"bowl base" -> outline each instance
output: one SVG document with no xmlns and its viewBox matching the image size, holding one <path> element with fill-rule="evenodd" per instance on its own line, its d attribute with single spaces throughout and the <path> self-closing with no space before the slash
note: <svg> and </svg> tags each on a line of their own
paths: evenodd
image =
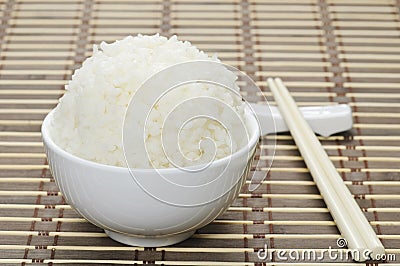
<svg viewBox="0 0 400 266">
<path fill-rule="evenodd" d="M 178 243 L 192 236 L 195 232 L 195 230 L 178 234 L 173 235 L 161 236 L 151 236 L 145 237 L 118 233 L 111 231 L 105 230 L 105 232 L 109 237 L 118 242 L 132 246 L 151 247 L 155 247 L 166 246 Z"/>
</svg>

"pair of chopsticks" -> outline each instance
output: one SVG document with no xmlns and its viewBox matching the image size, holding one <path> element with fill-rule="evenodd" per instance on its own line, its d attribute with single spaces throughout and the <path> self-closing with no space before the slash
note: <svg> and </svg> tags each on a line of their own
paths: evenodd
<svg viewBox="0 0 400 266">
<path fill-rule="evenodd" d="M 345 184 L 314 133 L 300 112 L 294 100 L 291 96 L 288 90 L 284 85 L 281 79 L 277 78 L 275 79 L 269 78 L 267 82 L 281 113 L 285 120 L 307 166 L 325 202 L 343 237 L 346 239 L 348 248 L 357 251 L 356 253 L 360 255 L 353 259 L 359 261 L 363 261 L 371 259 L 375 260 L 381 258 L 385 251 L 384 247 L 372 228 Z"/>
</svg>

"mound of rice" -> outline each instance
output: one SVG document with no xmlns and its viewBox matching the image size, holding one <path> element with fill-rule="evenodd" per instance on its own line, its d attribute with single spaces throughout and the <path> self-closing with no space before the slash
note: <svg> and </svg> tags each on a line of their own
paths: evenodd
<svg viewBox="0 0 400 266">
<path fill-rule="evenodd" d="M 76 70 L 71 80 L 66 87 L 66 92 L 59 102 L 55 110 L 50 132 L 51 136 L 55 143 L 68 152 L 82 158 L 104 164 L 126 167 L 122 144 L 122 130 L 124 116 L 130 100 L 142 83 L 152 75 L 169 66 L 179 63 L 196 60 L 207 60 L 219 62 L 216 56 L 210 57 L 187 42 L 178 41 L 176 35 L 168 39 L 159 35 L 147 36 L 139 35 L 135 37 L 130 36 L 110 44 L 102 42 L 99 47 L 95 45 L 93 49 L 93 55 L 85 60 L 81 68 Z M 141 160 L 129 162 L 129 166 L 140 168 L 161 168 L 174 167 L 170 160 L 175 158 L 167 158 L 163 151 L 160 136 L 163 122 L 170 108 L 185 99 L 198 95 L 206 95 L 222 101 L 242 115 L 244 111 L 243 102 L 235 94 L 208 84 L 188 84 L 176 90 L 157 105 L 157 110 L 151 113 L 147 129 L 149 133 L 145 140 L 149 159 L 145 161 Z M 200 142 L 206 138 L 212 139 L 217 149 L 215 159 L 222 158 L 236 151 L 246 143 L 245 138 L 229 139 L 229 132 L 219 124 L 214 121 L 205 119 L 196 119 L 185 125 L 179 140 L 180 153 L 189 160 L 180 163 L 184 166 L 200 162 L 196 158 L 204 156 L 208 151 L 199 146 Z M 224 109 L 220 107 L 219 114 L 224 115 Z M 232 75 L 232 83 L 236 80 Z"/>
</svg>

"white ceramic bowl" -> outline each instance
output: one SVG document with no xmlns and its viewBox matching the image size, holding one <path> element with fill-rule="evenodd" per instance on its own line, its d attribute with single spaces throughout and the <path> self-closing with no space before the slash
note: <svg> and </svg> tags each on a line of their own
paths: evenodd
<svg viewBox="0 0 400 266">
<path fill-rule="evenodd" d="M 52 140 L 49 130 L 50 123 L 54 112 L 50 112 L 45 119 L 42 126 L 42 136 L 51 172 L 66 200 L 74 209 L 90 222 L 104 229 L 109 236 L 115 240 L 129 245 L 154 247 L 173 244 L 190 237 L 195 231 L 211 222 L 228 208 L 237 196 L 246 179 L 260 133 L 257 121 L 253 115 L 247 114 L 251 133 L 248 145 L 230 156 L 213 162 L 207 169 L 203 171 L 190 173 L 173 168 L 165 169 L 135 169 L 131 171 L 127 168 L 109 166 L 82 159 L 71 154 L 58 147 Z"/>
</svg>

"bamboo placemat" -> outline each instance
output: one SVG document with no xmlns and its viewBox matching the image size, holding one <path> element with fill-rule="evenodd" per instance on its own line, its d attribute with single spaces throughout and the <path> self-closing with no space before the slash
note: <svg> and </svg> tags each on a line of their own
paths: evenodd
<svg viewBox="0 0 400 266">
<path fill-rule="evenodd" d="M 273 102 L 265 81 L 268 76 L 281 76 L 301 106 L 346 103 L 353 108 L 355 125 L 353 131 L 322 139 L 322 143 L 389 253 L 397 256 L 391 263 L 400 263 L 400 7 L 400 1 L 390 0 L 232 0 L 194 0 L 139 1 L 117 0 L 0 0 L 1 15 L 0 46 L 0 264 L 15 265 L 157 264 L 162 265 L 279 265 L 284 263 L 308 265 L 312 263 L 340 263 L 326 257 L 322 260 L 280 260 L 276 252 L 273 257 L 262 260 L 257 257 L 257 251 L 266 245 L 275 252 L 315 250 L 320 253 L 329 247 L 335 248 L 339 234 L 289 134 L 267 136 L 262 139 L 256 158 L 260 163 L 255 174 L 266 175 L 267 160 L 271 159 L 270 149 L 276 138 L 277 146 L 273 165 L 261 187 L 252 194 L 245 188 L 230 209 L 213 223 L 199 230 L 193 238 L 174 246 L 159 248 L 142 248 L 125 246 L 106 237 L 103 231 L 85 221 L 64 202 L 49 172 L 39 132 L 42 120 L 63 93 L 63 87 L 73 72 L 91 52 L 91 44 L 103 41 L 113 41 L 128 35 L 161 33 L 167 36 L 176 34 L 183 40 L 188 40 L 210 53 L 216 52 L 224 62 L 240 68 L 252 77 L 262 89 L 269 100 Z M 255 101 L 262 101 L 262 95 L 254 94 Z M 353 265 L 352 260 L 344 260 L 342 265 Z"/>
</svg>

